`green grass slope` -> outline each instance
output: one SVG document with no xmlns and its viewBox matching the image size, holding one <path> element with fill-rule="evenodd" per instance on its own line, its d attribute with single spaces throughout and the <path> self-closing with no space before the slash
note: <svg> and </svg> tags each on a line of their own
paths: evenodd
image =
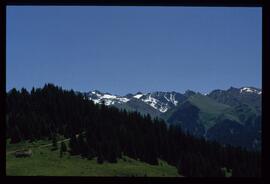
<svg viewBox="0 0 270 184">
<path fill-rule="evenodd" d="M 126 103 L 122 104 L 115 104 L 114 106 L 120 109 L 124 109 L 131 112 L 134 111 L 136 111 L 144 115 L 150 114 L 153 117 L 159 117 L 161 114 L 162 113 L 147 104 L 137 99 L 132 99 Z"/>
<path fill-rule="evenodd" d="M 238 117 L 235 113 L 233 108 L 228 105 L 220 103 L 210 98 L 210 97 L 199 94 L 197 94 L 192 96 L 187 100 L 190 102 L 194 105 L 200 109 L 200 118 L 205 128 L 208 129 L 213 126 L 214 126 L 217 121 L 217 119 L 221 120 L 224 119 L 228 119 L 233 120 L 239 122 L 239 118 Z"/>
<path fill-rule="evenodd" d="M 50 150 L 51 146 L 41 147 L 39 146 L 51 142 L 45 141 L 41 141 L 33 143 L 26 143 L 28 142 L 10 145 L 12 144 L 7 143 L 6 148 L 7 148 L 6 165 L 6 175 L 9 176 L 145 176 L 168 177 L 178 177 L 179 175 L 176 168 L 167 164 L 167 163 L 159 159 L 159 165 L 150 165 L 146 163 L 126 157 L 125 156 L 116 163 L 108 163 L 98 164 L 95 158 L 91 160 L 83 159 L 79 156 L 71 156 L 66 152 L 61 159 L 59 156 L 59 150 L 53 151 Z M 33 157 L 19 158 L 15 158 L 13 151 L 27 147 L 32 149 L 33 153 Z"/>
<path fill-rule="evenodd" d="M 206 96 L 199 94 L 198 94 L 191 96 L 188 100 L 194 105 L 196 106 L 203 112 L 209 113 L 210 111 L 213 114 L 220 114 L 221 112 L 228 111 L 230 108 L 230 106 L 216 102 L 216 101 Z"/>
</svg>

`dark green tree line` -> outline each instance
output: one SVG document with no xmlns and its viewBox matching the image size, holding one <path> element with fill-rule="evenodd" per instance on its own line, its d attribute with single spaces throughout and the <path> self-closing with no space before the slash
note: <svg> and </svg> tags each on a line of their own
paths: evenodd
<svg viewBox="0 0 270 184">
<path fill-rule="evenodd" d="M 80 155 L 84 158 L 90 159 L 97 157 L 98 164 L 106 161 L 114 163 L 124 155 L 146 162 L 153 165 L 158 164 L 158 159 L 162 159 L 177 167 L 181 175 L 188 176 L 225 176 L 221 169 L 225 167 L 232 170 L 232 176 L 261 176 L 261 157 L 259 152 L 253 152 L 227 145 L 221 145 L 215 142 L 208 142 L 203 139 L 196 138 L 190 135 L 183 133 L 179 127 L 172 126 L 168 127 L 164 120 L 157 118 L 151 118 L 150 115 L 142 115 L 137 112 L 129 112 L 112 107 L 105 106 L 104 104 L 96 105 L 85 96 L 72 90 L 68 91 L 56 86 L 52 84 L 47 84 L 42 88 L 32 89 L 30 93 L 24 89 L 20 91 L 13 89 L 7 93 L 7 137 L 11 139 L 11 143 L 15 143 L 25 140 L 36 140 L 50 137 L 54 143 L 56 134 L 60 134 L 67 138 L 70 138 L 68 151 L 72 155 Z M 60 157 L 63 153 L 64 149 L 61 143 L 60 152 Z"/>
</svg>

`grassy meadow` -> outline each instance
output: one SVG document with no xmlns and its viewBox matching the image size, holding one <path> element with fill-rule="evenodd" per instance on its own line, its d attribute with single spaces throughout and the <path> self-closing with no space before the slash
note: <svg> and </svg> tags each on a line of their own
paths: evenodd
<svg viewBox="0 0 270 184">
<path fill-rule="evenodd" d="M 7 141 L 6 148 L 6 175 L 9 176 L 145 176 L 168 177 L 178 177 L 179 175 L 176 168 L 167 164 L 167 163 L 159 159 L 159 165 L 152 165 L 136 160 L 129 158 L 125 156 L 116 163 L 111 163 L 105 162 L 102 164 L 98 164 L 95 157 L 93 160 L 83 159 L 79 156 L 71 156 L 66 152 L 61 159 L 60 156 L 59 149 L 55 151 L 51 151 L 51 145 L 46 146 L 46 144 L 50 144 L 51 142 L 45 140 L 31 143 L 25 142 L 20 143 L 16 144 L 9 144 Z M 31 148 L 33 155 L 30 157 L 20 158 L 16 158 L 13 151 L 24 148 Z M 58 142 L 58 148 L 60 145 Z"/>
</svg>

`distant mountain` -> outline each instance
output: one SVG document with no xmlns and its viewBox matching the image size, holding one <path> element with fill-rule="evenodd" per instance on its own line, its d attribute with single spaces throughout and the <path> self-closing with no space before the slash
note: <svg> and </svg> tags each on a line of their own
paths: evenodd
<svg viewBox="0 0 270 184">
<path fill-rule="evenodd" d="M 253 87 L 248 87 L 236 88 L 232 87 L 227 90 L 215 90 L 206 95 L 189 90 L 188 90 L 183 94 L 176 92 L 159 92 L 143 93 L 139 92 L 135 94 L 128 94 L 124 96 L 113 95 L 109 93 L 103 93 L 97 90 L 85 93 L 88 99 L 100 104 L 103 102 L 107 105 L 112 105 L 120 109 L 125 109 L 128 111 L 137 111 L 143 114 L 149 114 L 153 117 L 160 117 L 167 121 L 168 124 L 172 124 L 181 127 L 184 131 L 196 136 L 211 140 L 215 140 L 222 143 L 235 145 L 245 147 L 249 149 L 260 149 L 261 145 L 261 90 Z"/>
<path fill-rule="evenodd" d="M 232 87 L 227 90 L 215 90 L 208 94 L 208 96 L 212 98 L 221 103 L 229 105 L 234 107 L 245 104 L 249 106 L 259 113 L 261 112 L 261 93 L 262 93 L 260 89 L 252 87 L 248 87 L 236 88 Z"/>
<path fill-rule="evenodd" d="M 261 106 L 259 105 L 261 101 L 261 91 L 257 89 L 253 91 L 247 89 L 250 88 L 230 88 L 228 91 L 216 90 L 207 95 L 203 95 L 198 93 L 190 96 L 185 102 L 167 112 L 164 116 L 168 123 L 178 125 L 185 131 L 193 135 L 205 138 L 211 140 L 215 140 L 221 143 L 245 147 L 249 149 L 261 149 Z"/>
<path fill-rule="evenodd" d="M 103 102 L 107 105 L 112 105 L 117 107 L 120 108 L 132 111 L 138 111 L 142 113 L 142 114 L 146 114 L 148 113 L 153 116 L 158 116 L 172 108 L 176 107 L 178 103 L 180 103 L 188 98 L 184 95 L 180 93 L 174 92 L 155 92 L 143 94 L 144 93 L 139 92 L 135 94 L 128 94 L 124 96 L 113 95 L 109 93 L 103 93 L 99 91 L 95 90 L 84 94 L 89 98 L 87 99 L 93 100 L 95 104 L 96 103 L 100 104 Z"/>
</svg>

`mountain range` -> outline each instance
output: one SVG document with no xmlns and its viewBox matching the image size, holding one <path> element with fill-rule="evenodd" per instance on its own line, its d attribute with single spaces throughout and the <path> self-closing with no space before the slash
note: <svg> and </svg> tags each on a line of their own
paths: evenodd
<svg viewBox="0 0 270 184">
<path fill-rule="evenodd" d="M 226 90 L 217 89 L 207 94 L 203 94 L 189 90 L 182 94 L 174 91 L 170 92 L 163 92 L 159 91 L 148 93 L 143 93 L 139 92 L 135 94 L 128 94 L 124 96 L 114 95 L 106 92 L 104 93 L 97 90 L 91 91 L 83 94 L 87 99 L 92 100 L 95 104 L 99 104 L 103 103 L 108 106 L 114 106 L 120 109 L 124 109 L 128 111 L 136 111 L 142 114 L 149 114 L 153 117 L 158 117 L 164 119 L 168 125 L 173 125 L 177 126 L 189 134 L 199 137 L 203 137 L 207 140 L 213 140 L 225 145 L 230 144 L 236 146 L 241 146 L 253 150 L 261 150 L 261 89 L 253 87 L 247 87 L 237 88 L 231 87 Z"/>
</svg>

